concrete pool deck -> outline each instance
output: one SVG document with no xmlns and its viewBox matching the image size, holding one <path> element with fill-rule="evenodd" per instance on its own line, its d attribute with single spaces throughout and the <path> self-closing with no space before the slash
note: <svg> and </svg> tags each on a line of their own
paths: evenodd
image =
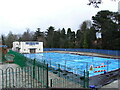
<svg viewBox="0 0 120 90">
<path fill-rule="evenodd" d="M 109 84 L 102 87 L 103 88 L 116 88 L 120 89 L 120 79 L 118 80 L 116 80 Z"/>
</svg>

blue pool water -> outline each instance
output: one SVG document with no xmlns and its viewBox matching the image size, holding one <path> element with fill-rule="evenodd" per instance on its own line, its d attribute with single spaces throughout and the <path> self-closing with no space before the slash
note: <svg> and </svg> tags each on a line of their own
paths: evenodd
<svg viewBox="0 0 120 90">
<path fill-rule="evenodd" d="M 62 67 L 62 65 L 68 67 L 72 68 L 73 69 L 81 71 L 85 70 L 89 70 L 89 72 L 90 74 L 88 75 L 92 76 L 104 73 L 105 72 L 96 72 L 94 71 L 105 70 L 108 72 L 109 71 L 115 70 L 119 68 L 120 68 L 118 64 L 119 64 L 118 61 L 120 60 L 116 59 L 104 58 L 100 57 L 86 56 L 81 55 L 77 55 L 71 54 L 62 53 L 46 52 L 48 53 L 44 53 L 30 54 L 25 54 L 26 57 L 34 59 L 35 58 L 39 61 L 43 60 L 47 61 L 48 64 L 50 64 L 55 67 L 57 65 L 55 64 L 60 64 Z M 105 67 L 98 68 L 94 68 L 100 66 L 104 66 L 105 64 Z M 91 66 L 93 67 L 91 71 L 90 69 L 90 65 Z M 63 67 L 60 68 L 64 69 Z"/>
</svg>

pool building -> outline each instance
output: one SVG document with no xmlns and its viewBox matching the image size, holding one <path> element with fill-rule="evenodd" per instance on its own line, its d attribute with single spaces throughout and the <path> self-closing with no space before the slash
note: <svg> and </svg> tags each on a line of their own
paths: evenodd
<svg viewBox="0 0 120 90">
<path fill-rule="evenodd" d="M 13 45 L 12 50 L 15 51 L 19 52 L 20 53 L 39 53 L 43 52 L 43 42 L 33 41 L 27 41 L 21 42 L 23 41 L 20 42 L 16 41 L 12 43 L 14 44 Z"/>
</svg>

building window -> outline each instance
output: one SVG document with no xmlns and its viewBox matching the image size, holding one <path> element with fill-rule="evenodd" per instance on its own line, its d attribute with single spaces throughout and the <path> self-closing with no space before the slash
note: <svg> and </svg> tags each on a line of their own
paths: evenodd
<svg viewBox="0 0 120 90">
<path fill-rule="evenodd" d="M 29 44 L 27 41 L 26 44 Z"/>
<path fill-rule="evenodd" d="M 26 42 L 27 45 L 38 45 L 40 43 L 38 42 Z"/>
<path fill-rule="evenodd" d="M 40 43 L 36 42 L 37 45 Z"/>
</svg>

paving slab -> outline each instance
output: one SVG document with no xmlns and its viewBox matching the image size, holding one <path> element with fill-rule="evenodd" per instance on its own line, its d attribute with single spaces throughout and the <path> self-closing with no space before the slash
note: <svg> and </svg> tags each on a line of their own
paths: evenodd
<svg viewBox="0 0 120 90">
<path fill-rule="evenodd" d="M 119 88 L 120 90 L 120 80 L 116 80 L 111 83 L 102 87 L 103 88 Z"/>
</svg>

